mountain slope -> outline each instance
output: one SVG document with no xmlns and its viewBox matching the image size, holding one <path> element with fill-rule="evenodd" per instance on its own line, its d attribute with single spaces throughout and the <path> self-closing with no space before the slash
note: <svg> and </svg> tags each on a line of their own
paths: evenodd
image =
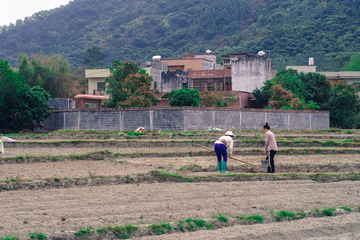
<svg viewBox="0 0 360 240">
<path fill-rule="evenodd" d="M 273 67 L 279 69 L 290 64 L 307 64 L 307 57 L 313 57 L 320 70 L 339 70 L 344 63 L 349 60 L 351 54 L 360 50 L 360 27 L 359 23 L 360 1 L 356 0 L 251 0 L 171 0 L 102 0 L 74 0 L 67 5 L 56 9 L 37 13 L 14 26 L 4 26 L 0 34 L 0 58 L 6 60 L 15 66 L 17 55 L 26 53 L 61 54 L 76 68 L 82 65 L 86 49 L 94 45 L 99 46 L 103 54 L 104 65 L 108 67 L 114 59 L 142 61 L 149 61 L 153 55 L 161 55 L 166 58 L 180 57 L 188 53 L 203 53 L 209 48 L 219 56 L 233 52 L 246 51 L 254 54 L 261 50 L 270 50 Z M 293 28 L 295 31 L 285 31 Z"/>
</svg>

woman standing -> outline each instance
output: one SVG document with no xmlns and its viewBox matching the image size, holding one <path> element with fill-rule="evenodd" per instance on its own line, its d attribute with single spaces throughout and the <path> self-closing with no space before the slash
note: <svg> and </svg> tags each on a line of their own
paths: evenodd
<svg viewBox="0 0 360 240">
<path fill-rule="evenodd" d="M 235 137 L 235 135 L 231 132 L 233 131 L 228 131 L 224 134 L 226 135 L 221 137 L 215 142 L 214 147 L 214 149 L 217 156 L 218 164 L 219 173 L 220 172 L 226 173 L 227 163 L 227 148 L 229 148 L 229 156 L 231 156 L 233 147 L 233 137 Z M 222 159 L 223 156 L 223 161 L 221 161 Z"/>
<path fill-rule="evenodd" d="M 270 130 L 270 126 L 266 123 L 263 128 L 264 128 L 265 134 L 265 150 L 264 154 L 267 155 L 267 158 L 265 159 L 269 160 L 269 164 L 268 168 L 266 172 L 269 173 L 275 173 L 274 157 L 277 151 L 277 145 L 274 133 L 273 134 Z"/>
</svg>

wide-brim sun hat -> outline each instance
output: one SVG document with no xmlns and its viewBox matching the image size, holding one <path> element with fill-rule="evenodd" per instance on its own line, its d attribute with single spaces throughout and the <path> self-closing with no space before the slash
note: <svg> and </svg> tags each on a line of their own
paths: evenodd
<svg viewBox="0 0 360 240">
<path fill-rule="evenodd" d="M 237 136 L 233 134 L 232 131 L 228 131 L 224 134 L 226 135 L 235 137 Z"/>
</svg>

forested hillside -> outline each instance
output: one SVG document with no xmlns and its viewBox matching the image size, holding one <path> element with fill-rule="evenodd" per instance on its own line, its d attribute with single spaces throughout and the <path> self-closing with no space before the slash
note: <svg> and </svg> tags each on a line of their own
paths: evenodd
<svg viewBox="0 0 360 240">
<path fill-rule="evenodd" d="M 27 53 L 60 54 L 67 58 L 74 68 L 82 66 L 86 50 L 93 46 L 98 46 L 102 53 L 104 66 L 109 67 L 114 59 L 142 61 L 149 61 L 153 55 L 160 55 L 166 58 L 182 57 L 186 53 L 204 53 L 208 48 L 217 54 L 219 61 L 221 55 L 233 52 L 246 51 L 254 54 L 261 50 L 271 51 L 273 68 L 280 69 L 287 65 L 307 64 L 308 57 L 314 57 L 319 70 L 333 71 L 340 70 L 353 54 L 360 50 L 360 0 L 187 0 L 74 0 L 67 5 L 50 11 L 39 12 L 23 21 L 19 20 L 13 25 L 2 27 L 0 35 L 0 58 L 8 61 L 14 66 L 18 65 L 16 60 L 18 55 Z"/>
</svg>

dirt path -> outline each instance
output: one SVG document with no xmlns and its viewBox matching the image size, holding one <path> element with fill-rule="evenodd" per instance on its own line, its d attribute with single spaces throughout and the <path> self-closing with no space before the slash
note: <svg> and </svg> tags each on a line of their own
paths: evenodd
<svg viewBox="0 0 360 240">
<path fill-rule="evenodd" d="M 242 182 L 220 183 L 174 183 L 137 184 L 105 186 L 24 191 L 17 191 L 1 192 L 0 197 L 0 226 L 0 236 L 26 234 L 36 231 L 48 232 L 54 230 L 58 232 L 62 230 L 67 231 L 73 231 L 86 228 L 89 224 L 95 228 L 109 225 L 122 225 L 126 223 L 138 224 L 142 222 L 146 224 L 183 220 L 189 218 L 207 218 L 214 212 L 219 211 L 227 216 L 246 214 L 262 214 L 268 212 L 270 208 L 276 211 L 282 210 L 293 211 L 309 210 L 318 207 L 344 206 L 345 205 L 358 206 L 360 202 L 359 187 L 358 182 L 347 181 L 321 184 L 311 181 L 284 181 L 282 182 Z M 63 216 L 66 220 L 62 221 Z"/>
</svg>

